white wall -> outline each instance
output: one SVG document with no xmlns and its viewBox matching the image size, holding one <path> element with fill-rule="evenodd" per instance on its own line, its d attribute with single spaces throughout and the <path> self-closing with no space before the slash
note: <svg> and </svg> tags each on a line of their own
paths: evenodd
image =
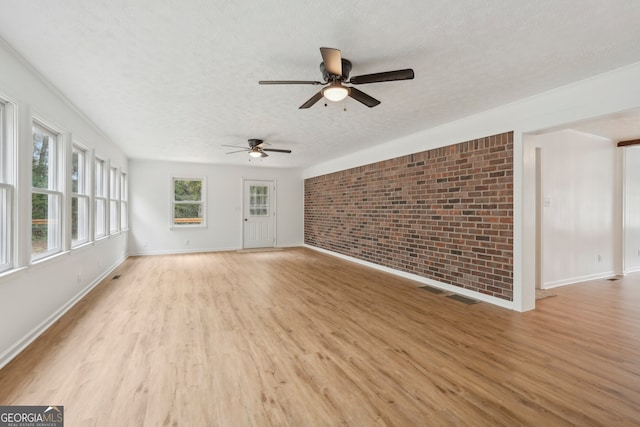
<svg viewBox="0 0 640 427">
<path fill-rule="evenodd" d="M 640 86 L 637 82 L 640 74 L 640 62 L 600 75 L 437 127 L 423 131 L 327 162 L 304 169 L 303 177 L 307 178 L 384 160 L 408 154 L 508 131 L 514 131 L 514 300 L 509 306 L 515 310 L 524 311 L 535 308 L 535 192 L 535 147 L 531 144 L 525 144 L 523 135 L 587 119 L 595 118 L 640 107 Z M 476 298 L 484 299 L 483 295 L 477 293 Z"/>
<path fill-rule="evenodd" d="M 30 262 L 30 200 L 31 148 L 32 144 L 31 125 L 34 116 L 46 121 L 91 151 L 110 161 L 126 172 L 127 160 L 122 151 L 49 85 L 27 64 L 7 46 L 0 41 L 0 96 L 17 105 L 18 133 L 18 174 L 16 183 L 14 221 L 17 229 L 16 242 L 16 268 L 0 275 L 0 368 L 5 364 L 67 309 L 84 293 L 97 283 L 125 258 L 127 249 L 127 233 L 119 233 L 98 242 L 76 249 L 64 252 L 53 258 L 34 264 Z"/>
<path fill-rule="evenodd" d="M 630 146 L 624 148 L 624 168 L 625 172 L 624 189 L 624 252 L 624 273 L 640 271 L 640 146 Z"/>
<path fill-rule="evenodd" d="M 276 240 L 279 247 L 303 245 L 303 183 L 300 170 L 268 168 L 253 166 L 241 167 L 132 159 L 129 164 L 130 174 L 130 210 L 131 231 L 129 241 L 131 255 L 228 250 L 242 249 L 242 179 L 276 180 L 277 189 Z M 170 229 L 170 214 L 171 180 L 172 176 L 183 177 L 205 177 L 207 182 L 207 227 L 191 229 Z"/>
<path fill-rule="evenodd" d="M 571 130 L 565 130 L 534 136 L 536 145 L 541 148 L 542 228 L 542 289 L 598 278 L 614 276 L 619 260 L 619 251 L 621 239 L 620 215 L 621 205 L 620 192 L 616 185 L 618 172 L 616 143 L 608 139 Z"/>
</svg>

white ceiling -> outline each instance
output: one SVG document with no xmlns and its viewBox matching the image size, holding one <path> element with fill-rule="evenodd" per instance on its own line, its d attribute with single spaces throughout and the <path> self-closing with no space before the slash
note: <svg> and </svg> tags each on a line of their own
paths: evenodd
<svg viewBox="0 0 640 427">
<path fill-rule="evenodd" d="M 640 110 L 633 110 L 613 114 L 609 116 L 566 125 L 565 127 L 587 133 L 611 139 L 617 142 L 635 140 L 640 139 Z"/>
<path fill-rule="evenodd" d="M 269 0 L 257 1 L 167 0 L 0 0 L 0 35 L 131 157 L 215 163 L 248 164 L 246 153 L 227 155 L 221 144 L 245 145 L 248 138 L 264 138 L 275 148 L 292 149 L 293 155 L 273 153 L 269 158 L 252 163 L 264 166 L 299 167 L 314 164 L 620 67 L 640 60 L 640 1 L 634 0 L 426 0 L 405 2 L 382 0 L 355 1 Z M 339 48 L 353 64 L 351 76 L 412 67 L 416 74 L 415 80 L 364 85 L 358 87 L 383 103 L 370 109 L 350 99 L 324 107 L 322 101 L 306 111 L 297 108 L 318 90 L 318 86 L 258 86 L 258 80 L 320 80 L 320 46 Z"/>
</svg>

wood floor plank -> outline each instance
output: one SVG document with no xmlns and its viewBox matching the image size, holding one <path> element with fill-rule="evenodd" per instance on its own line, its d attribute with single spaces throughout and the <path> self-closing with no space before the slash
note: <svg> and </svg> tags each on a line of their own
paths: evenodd
<svg viewBox="0 0 640 427">
<path fill-rule="evenodd" d="M 128 258 L 117 270 L 121 278 L 105 280 L 12 362 L 0 370 L 0 405 L 63 404 L 67 426 L 241 426 L 414 425 L 499 426 L 640 425 L 640 275 L 632 274 L 613 282 L 604 280 L 554 289 L 555 297 L 539 300 L 536 312 L 516 313 L 484 303 L 468 305 L 417 288 L 417 283 L 303 248 L 280 251 L 243 253 L 232 252 Z"/>
</svg>

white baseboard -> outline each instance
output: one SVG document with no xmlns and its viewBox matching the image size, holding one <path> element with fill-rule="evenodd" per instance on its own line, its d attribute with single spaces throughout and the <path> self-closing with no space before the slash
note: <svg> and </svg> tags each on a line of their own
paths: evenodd
<svg viewBox="0 0 640 427">
<path fill-rule="evenodd" d="M 0 369 L 6 365 L 50 327 L 66 313 L 70 309 L 118 267 L 127 257 L 125 256 L 113 265 L 100 276 L 93 281 L 47 318 L 29 332 L 21 339 L 1 354 L 0 355 Z"/>
<path fill-rule="evenodd" d="M 215 252 L 232 251 L 242 249 L 239 247 L 229 247 L 227 248 L 203 248 L 191 249 L 169 250 L 144 251 L 130 252 L 128 256 L 142 256 L 165 255 L 171 255 L 196 253 Z"/>
<path fill-rule="evenodd" d="M 542 289 L 549 289 L 568 285 L 594 280 L 608 278 L 615 276 L 618 274 L 613 271 L 608 271 L 610 272 L 605 272 L 582 276 L 563 279 L 551 282 L 547 282 L 543 283 Z"/>
<path fill-rule="evenodd" d="M 223 252 L 228 251 L 235 251 L 242 250 L 243 247 L 235 247 L 219 248 L 204 248 L 185 250 L 170 250 L 150 251 L 146 251 L 130 252 L 127 256 L 144 256 L 184 254 L 197 253 Z M 279 248 L 283 249 L 303 246 L 301 245 L 277 245 L 273 248 Z"/>
<path fill-rule="evenodd" d="M 418 282 L 418 283 L 427 285 L 478 300 L 512 310 L 516 309 L 513 301 L 509 301 L 452 285 L 423 277 L 418 275 L 397 270 L 370 262 L 317 247 L 305 244 L 304 247 L 314 250 L 379 270 Z"/>
</svg>

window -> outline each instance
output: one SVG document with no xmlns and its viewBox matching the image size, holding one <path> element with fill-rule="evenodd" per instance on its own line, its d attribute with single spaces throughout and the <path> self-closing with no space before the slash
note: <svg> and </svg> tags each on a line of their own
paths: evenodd
<svg viewBox="0 0 640 427">
<path fill-rule="evenodd" d="M 36 260 L 61 251 L 62 223 L 61 219 L 62 197 L 60 190 L 60 182 L 58 170 L 59 148 L 59 135 L 53 131 L 37 123 L 33 123 L 32 179 L 32 258 Z"/>
<path fill-rule="evenodd" d="M 11 243 L 12 235 L 12 230 L 11 226 L 12 222 L 11 218 L 12 204 L 12 187 L 4 183 L 0 183 L 0 272 L 7 270 L 11 267 L 11 257 L 12 247 Z"/>
<path fill-rule="evenodd" d="M 249 212 L 251 216 L 269 216 L 269 185 L 250 185 L 250 191 Z"/>
<path fill-rule="evenodd" d="M 119 231 L 119 205 L 119 185 L 118 181 L 119 175 L 117 169 L 114 167 L 110 167 L 110 186 L 109 211 L 109 221 L 110 225 L 109 227 L 110 235 Z"/>
<path fill-rule="evenodd" d="M 121 213 L 120 218 L 120 229 L 124 230 L 128 229 L 128 188 L 127 175 L 124 173 L 122 173 L 120 179 L 120 209 Z"/>
<path fill-rule="evenodd" d="M 192 178 L 174 178 L 172 180 L 172 227 L 206 226 L 205 219 L 205 183 L 204 179 Z"/>
<path fill-rule="evenodd" d="M 95 164 L 95 194 L 95 211 L 94 215 L 95 229 L 95 240 L 106 236 L 106 191 L 105 168 L 105 161 L 96 157 Z"/>
<path fill-rule="evenodd" d="M 13 267 L 13 213 L 14 201 L 13 201 L 15 177 L 14 172 L 15 159 L 14 150 L 15 135 L 12 131 L 13 127 L 13 104 L 3 102 L 0 98 L 0 272 L 8 270 Z"/>
<path fill-rule="evenodd" d="M 87 190 L 87 154 L 85 150 L 75 144 L 72 148 L 71 181 L 72 185 L 71 192 L 71 235 L 72 247 L 86 243 L 89 239 L 89 196 Z"/>
</svg>

